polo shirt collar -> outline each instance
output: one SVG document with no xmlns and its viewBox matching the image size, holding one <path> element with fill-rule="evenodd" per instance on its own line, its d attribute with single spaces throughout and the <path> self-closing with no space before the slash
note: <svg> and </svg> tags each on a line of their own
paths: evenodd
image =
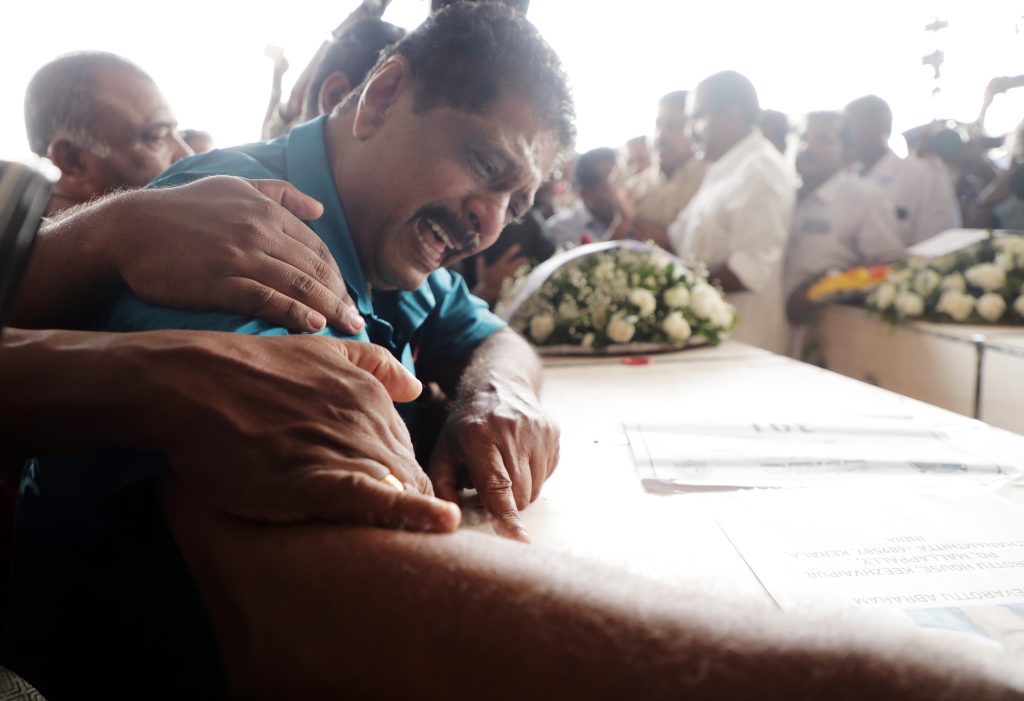
<svg viewBox="0 0 1024 701">
<path fill-rule="evenodd" d="M 358 309 L 364 316 L 373 313 L 372 301 L 363 271 L 349 230 L 328 158 L 324 132 L 327 115 L 292 128 L 288 136 L 286 159 L 286 179 L 302 192 L 318 200 L 324 207 L 323 215 L 318 220 L 307 222 L 324 242 L 337 262 Z"/>
</svg>

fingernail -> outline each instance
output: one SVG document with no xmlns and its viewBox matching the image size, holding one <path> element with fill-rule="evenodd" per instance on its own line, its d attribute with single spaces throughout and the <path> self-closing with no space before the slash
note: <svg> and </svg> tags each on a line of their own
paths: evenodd
<svg viewBox="0 0 1024 701">
<path fill-rule="evenodd" d="M 446 517 L 447 521 L 446 525 L 453 529 L 457 527 L 461 521 L 461 510 L 457 505 L 450 502 L 441 502 L 448 513 Z"/>
<path fill-rule="evenodd" d="M 327 320 L 323 315 L 312 310 L 308 315 L 307 319 L 310 326 L 313 330 L 321 330 L 326 326 Z"/>
<path fill-rule="evenodd" d="M 499 535 L 526 543 L 530 543 L 531 541 L 529 534 L 523 526 L 517 523 L 509 523 L 495 522 L 495 530 Z"/>
<path fill-rule="evenodd" d="M 364 319 L 355 311 L 350 312 L 350 318 L 354 327 L 358 329 L 363 327 L 365 323 Z"/>
</svg>

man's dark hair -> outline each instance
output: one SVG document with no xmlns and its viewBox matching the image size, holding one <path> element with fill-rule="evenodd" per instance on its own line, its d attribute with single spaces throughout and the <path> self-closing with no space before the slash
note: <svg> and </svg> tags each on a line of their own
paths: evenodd
<svg viewBox="0 0 1024 701">
<path fill-rule="evenodd" d="M 689 93 L 687 90 L 676 90 L 668 93 L 662 96 L 657 103 L 659 107 L 667 106 L 683 110 L 685 109 Z"/>
<path fill-rule="evenodd" d="M 354 88 L 362 83 L 370 69 L 374 67 L 382 50 L 403 38 L 405 34 L 404 29 L 378 19 L 367 19 L 356 23 L 339 35 L 328 47 L 316 69 L 309 85 L 306 100 L 307 113 L 314 114 L 319 113 L 319 93 L 327 77 L 336 72 L 342 72 L 348 77 L 350 85 Z"/>
<path fill-rule="evenodd" d="M 722 71 L 703 80 L 701 84 L 703 87 L 708 106 L 714 114 L 730 108 L 736 108 L 743 119 L 750 125 L 759 124 L 761 113 L 757 93 L 751 81 L 741 74 L 735 71 Z"/>
<path fill-rule="evenodd" d="M 530 102 L 539 121 L 557 132 L 562 151 L 570 151 L 575 139 L 575 113 L 566 75 L 557 56 L 535 28 L 521 14 L 499 2 L 458 2 L 433 15 L 403 39 L 383 52 L 378 65 L 398 54 L 408 62 L 416 84 L 413 107 L 416 112 L 424 112 L 441 105 L 483 114 L 496 103 L 504 91 L 513 91 Z M 344 104 L 347 109 L 357 102 L 359 90 L 350 95 Z"/>
<path fill-rule="evenodd" d="M 845 140 L 845 115 L 841 112 L 833 110 L 820 110 L 808 112 L 804 117 L 803 124 L 804 131 L 813 123 L 824 123 L 834 125 L 841 140 Z"/>
<path fill-rule="evenodd" d="M 575 183 L 578 190 L 590 190 L 599 186 L 605 181 L 605 175 L 600 172 L 601 166 L 610 163 L 617 163 L 618 153 L 612 148 L 603 147 L 591 150 L 585 153 L 578 158 L 575 171 Z"/>
<path fill-rule="evenodd" d="M 776 110 L 766 109 L 762 111 L 759 125 L 766 134 L 770 132 L 784 135 L 788 133 L 790 128 L 789 119 L 785 113 Z"/>
<path fill-rule="evenodd" d="M 470 1 L 483 2 L 500 2 L 520 12 L 524 15 L 529 11 L 530 0 L 431 0 L 431 12 L 434 13 L 457 2 L 466 2 Z"/>
<path fill-rule="evenodd" d="M 885 100 L 875 95 L 867 95 L 851 102 L 845 107 L 844 111 L 847 116 L 862 119 L 871 119 L 881 126 L 885 126 L 886 130 L 891 133 L 893 117 L 891 109 Z"/>
<path fill-rule="evenodd" d="M 26 91 L 24 109 L 26 127 L 30 147 L 37 155 L 46 156 L 50 144 L 59 134 L 66 134 L 83 146 L 95 145 L 93 131 L 97 114 L 96 96 L 99 77 L 107 70 L 127 70 L 151 80 L 143 70 L 128 60 L 109 52 L 78 52 L 59 57 L 39 69 L 31 79 Z"/>
<path fill-rule="evenodd" d="M 805 123 L 825 121 L 833 121 L 841 124 L 844 119 L 843 113 L 835 110 L 819 110 L 808 112 L 805 116 Z"/>
</svg>

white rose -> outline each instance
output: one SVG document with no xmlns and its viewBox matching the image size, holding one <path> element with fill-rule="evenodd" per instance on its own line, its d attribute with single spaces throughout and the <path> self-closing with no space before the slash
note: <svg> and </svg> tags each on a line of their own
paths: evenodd
<svg viewBox="0 0 1024 701">
<path fill-rule="evenodd" d="M 1024 254 L 1024 236 L 1013 235 L 999 237 L 994 240 L 994 244 L 999 250 L 1014 254 Z"/>
<path fill-rule="evenodd" d="M 564 321 L 569 322 L 576 320 L 579 315 L 579 309 L 575 300 L 570 297 L 566 297 L 560 304 L 557 311 L 557 314 L 560 319 Z"/>
<path fill-rule="evenodd" d="M 975 298 L 971 295 L 956 289 L 947 289 L 940 297 L 936 306 L 937 311 L 947 314 L 957 321 L 963 322 L 969 317 L 975 306 Z"/>
<path fill-rule="evenodd" d="M 532 339 L 538 343 L 543 343 L 551 334 L 555 327 L 555 320 L 553 316 L 549 314 L 539 314 L 531 317 L 529 332 Z"/>
<path fill-rule="evenodd" d="M 1003 286 L 1006 280 L 1005 271 L 999 266 L 993 263 L 983 263 L 968 268 L 965 272 L 965 277 L 968 282 L 987 291 L 995 290 Z"/>
<path fill-rule="evenodd" d="M 631 340 L 635 332 L 635 325 L 625 318 L 621 313 L 613 315 L 607 326 L 606 333 L 609 339 L 617 343 L 625 343 Z"/>
<path fill-rule="evenodd" d="M 896 297 L 894 304 L 895 308 L 902 316 L 909 317 L 914 317 L 919 316 L 923 313 L 924 307 L 924 302 L 921 296 L 912 292 L 904 292 Z"/>
<path fill-rule="evenodd" d="M 1004 299 L 1001 295 L 994 293 L 988 293 L 981 296 L 977 302 L 977 313 L 984 319 L 990 322 L 994 322 L 1000 319 L 1004 314 L 1006 307 L 1006 303 Z"/>
<path fill-rule="evenodd" d="M 586 333 L 582 338 L 581 343 L 582 347 L 587 348 L 592 348 L 595 338 L 595 333 Z"/>
<path fill-rule="evenodd" d="M 966 281 L 963 276 L 958 272 L 954 272 L 944 277 L 941 283 L 942 290 L 954 290 L 962 292 L 966 290 Z"/>
<path fill-rule="evenodd" d="M 595 266 L 592 272 L 592 278 L 597 281 L 600 281 L 608 279 L 612 277 L 615 271 L 614 263 L 608 260 L 603 260 Z"/>
<path fill-rule="evenodd" d="M 715 326 L 723 328 L 727 328 L 732 324 L 734 316 L 734 310 L 731 305 L 723 301 L 720 301 L 713 310 L 708 320 Z"/>
<path fill-rule="evenodd" d="M 641 288 L 637 288 L 630 291 L 628 298 L 629 302 L 638 307 L 640 317 L 646 317 L 653 313 L 657 307 L 657 300 L 653 293 L 646 289 Z"/>
<path fill-rule="evenodd" d="M 919 272 L 915 278 L 914 283 L 914 290 L 923 296 L 927 296 L 938 287 L 942 279 L 941 275 L 933 269 L 924 269 Z"/>
<path fill-rule="evenodd" d="M 720 293 L 713 287 L 706 283 L 697 283 L 693 288 L 691 295 L 691 305 L 695 314 L 700 318 L 709 319 L 721 301 Z"/>
<path fill-rule="evenodd" d="M 892 284 L 888 283 L 884 283 L 878 287 L 873 296 L 875 305 L 878 309 L 883 310 L 888 309 L 892 304 L 896 296 L 896 287 Z"/>
<path fill-rule="evenodd" d="M 674 311 L 667 315 L 661 324 L 662 329 L 670 340 L 677 342 L 681 342 L 685 341 L 691 336 L 692 330 L 690 325 L 680 312 Z"/>
<path fill-rule="evenodd" d="M 664 292 L 664 300 L 666 305 L 671 308 L 685 308 L 690 302 L 691 295 L 688 289 L 683 285 L 678 285 Z"/>
<path fill-rule="evenodd" d="M 901 284 L 899 283 L 909 282 L 913 274 L 912 270 L 908 268 L 904 268 L 897 271 L 890 273 L 888 277 L 888 281 L 894 284 Z"/>
<path fill-rule="evenodd" d="M 1009 252 L 1001 252 L 996 254 L 994 264 L 1006 271 L 1012 270 L 1015 266 L 1015 259 L 1013 254 Z"/>
</svg>

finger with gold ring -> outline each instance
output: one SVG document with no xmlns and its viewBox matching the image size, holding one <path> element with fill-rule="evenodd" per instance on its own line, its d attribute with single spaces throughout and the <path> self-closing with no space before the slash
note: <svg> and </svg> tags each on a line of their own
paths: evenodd
<svg viewBox="0 0 1024 701">
<path fill-rule="evenodd" d="M 380 481 L 394 488 L 399 491 L 404 491 L 405 487 L 403 483 L 399 480 L 392 474 L 390 473 L 380 479 Z"/>
</svg>

